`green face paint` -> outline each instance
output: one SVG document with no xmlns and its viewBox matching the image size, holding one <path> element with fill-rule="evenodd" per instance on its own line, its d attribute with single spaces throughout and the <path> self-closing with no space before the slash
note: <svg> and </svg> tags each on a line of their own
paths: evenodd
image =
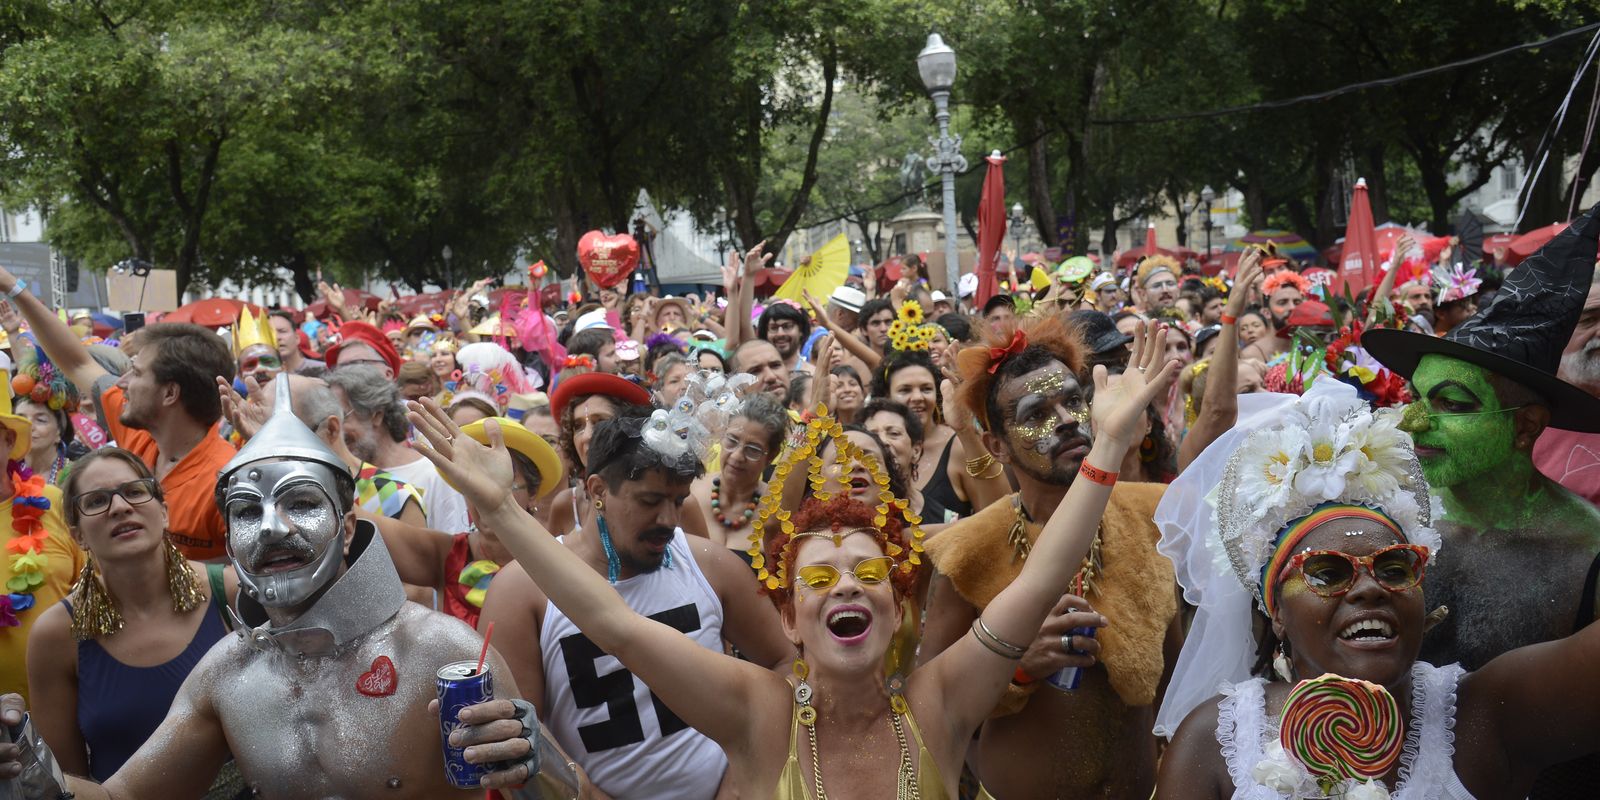
<svg viewBox="0 0 1600 800">
<path fill-rule="evenodd" d="M 1510 409 L 1502 406 L 1490 381 L 1490 372 L 1484 368 L 1447 356 L 1431 354 L 1422 358 L 1412 378 L 1421 411 L 1408 408 L 1403 418 L 1403 428 L 1412 434 L 1424 475 L 1435 489 L 1451 487 L 1500 471 L 1514 454 L 1515 418 Z"/>
</svg>

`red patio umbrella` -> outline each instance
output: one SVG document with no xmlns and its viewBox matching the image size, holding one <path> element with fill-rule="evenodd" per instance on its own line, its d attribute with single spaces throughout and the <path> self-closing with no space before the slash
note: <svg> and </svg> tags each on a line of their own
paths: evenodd
<svg viewBox="0 0 1600 800">
<path fill-rule="evenodd" d="M 996 151 L 985 158 L 988 165 L 982 189 L 978 211 L 978 260 L 975 269 L 979 279 L 975 300 L 976 305 L 981 308 L 997 291 L 997 256 L 1007 230 L 1008 218 L 1004 197 L 1003 165 L 1006 159 Z"/>
<path fill-rule="evenodd" d="M 1506 263 L 1510 265 L 1516 265 L 1532 255 L 1569 226 L 1569 222 L 1559 222 L 1530 231 L 1515 238 L 1507 247 L 1506 258 Z"/>
<path fill-rule="evenodd" d="M 763 268 L 754 274 L 754 290 L 757 295 L 766 296 L 776 291 L 792 273 L 792 271 L 778 268 Z"/>
<path fill-rule="evenodd" d="M 395 301 L 395 308 L 408 318 L 426 314 L 441 313 L 447 308 L 452 293 L 445 291 L 427 293 L 403 296 Z"/>
<path fill-rule="evenodd" d="M 1342 295 L 1347 291 L 1353 296 L 1360 294 L 1367 286 L 1378 284 L 1380 266 L 1377 238 L 1366 181 L 1362 178 L 1356 182 L 1352 192 L 1350 211 L 1343 245 L 1338 262 L 1329 262 L 1338 272 L 1331 288 L 1336 295 Z"/>
<path fill-rule="evenodd" d="M 259 306 L 232 298 L 220 297 L 213 297 L 194 301 L 162 316 L 162 322 L 188 322 L 207 327 L 221 327 L 231 325 L 237 320 L 242 309 L 248 306 L 252 310 L 252 314 L 259 314 L 264 310 Z"/>
<path fill-rule="evenodd" d="M 1496 250 L 1505 249 L 1509 255 L 1509 247 L 1519 236 L 1514 233 L 1497 233 L 1484 236 L 1481 247 L 1481 251 L 1485 257 L 1491 258 Z"/>
</svg>

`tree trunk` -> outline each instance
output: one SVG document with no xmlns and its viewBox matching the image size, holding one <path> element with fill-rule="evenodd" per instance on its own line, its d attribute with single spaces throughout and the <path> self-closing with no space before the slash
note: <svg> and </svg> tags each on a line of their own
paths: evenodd
<svg viewBox="0 0 1600 800">
<path fill-rule="evenodd" d="M 817 113 L 817 120 L 808 147 L 807 159 L 803 171 L 800 185 L 795 191 L 778 229 L 767 237 L 767 252 L 779 252 L 796 228 L 801 217 L 808 205 L 810 195 L 818 178 L 817 167 L 821 145 L 825 138 L 830 121 L 838 64 L 837 43 L 830 38 L 822 60 L 823 97 Z"/>
<path fill-rule="evenodd" d="M 311 272 L 309 260 L 305 252 L 296 250 L 292 255 L 287 265 L 291 273 L 292 287 L 296 295 L 304 302 L 308 304 L 315 301 L 317 297 L 316 287 L 311 277 Z"/>
<path fill-rule="evenodd" d="M 1034 139 L 1028 147 L 1028 192 L 1034 220 L 1041 240 L 1046 247 L 1059 245 L 1056 227 L 1056 213 L 1049 186 L 1048 127 L 1043 119 L 1035 117 L 1033 123 Z"/>
<path fill-rule="evenodd" d="M 1363 153 L 1364 177 L 1367 183 L 1369 201 L 1375 224 L 1381 224 L 1390 220 L 1388 197 L 1388 187 L 1386 169 L 1386 147 L 1382 144 L 1371 144 L 1364 149 Z"/>
</svg>

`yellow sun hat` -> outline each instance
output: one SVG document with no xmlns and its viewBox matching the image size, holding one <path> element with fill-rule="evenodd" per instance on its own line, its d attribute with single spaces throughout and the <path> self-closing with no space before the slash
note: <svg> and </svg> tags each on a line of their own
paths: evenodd
<svg viewBox="0 0 1600 800">
<path fill-rule="evenodd" d="M 548 442 L 516 421 L 501 417 L 496 418 L 507 447 L 527 457 L 539 470 L 540 482 L 534 497 L 543 497 L 558 488 L 565 480 L 565 468 L 560 458 Z M 461 428 L 464 434 L 484 445 L 490 446 L 485 424 L 487 420 L 480 419 Z"/>
</svg>

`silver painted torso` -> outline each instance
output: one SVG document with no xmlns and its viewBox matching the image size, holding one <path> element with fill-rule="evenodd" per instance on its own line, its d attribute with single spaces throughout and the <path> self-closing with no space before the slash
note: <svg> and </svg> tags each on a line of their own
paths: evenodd
<svg viewBox="0 0 1600 800">
<path fill-rule="evenodd" d="M 279 649 L 255 650 L 238 637 L 225 638 L 201 665 L 198 688 L 211 697 L 232 752 L 245 779 L 264 798 L 392 798 L 482 797 L 481 791 L 456 790 L 446 782 L 437 717 L 428 712 L 429 702 L 436 698 L 435 673 L 443 664 L 475 657 L 482 642 L 464 622 L 408 602 L 398 614 L 329 656 L 301 658 Z M 356 691 L 356 681 L 383 654 L 395 664 L 397 680 L 394 695 L 372 698 Z"/>
</svg>

